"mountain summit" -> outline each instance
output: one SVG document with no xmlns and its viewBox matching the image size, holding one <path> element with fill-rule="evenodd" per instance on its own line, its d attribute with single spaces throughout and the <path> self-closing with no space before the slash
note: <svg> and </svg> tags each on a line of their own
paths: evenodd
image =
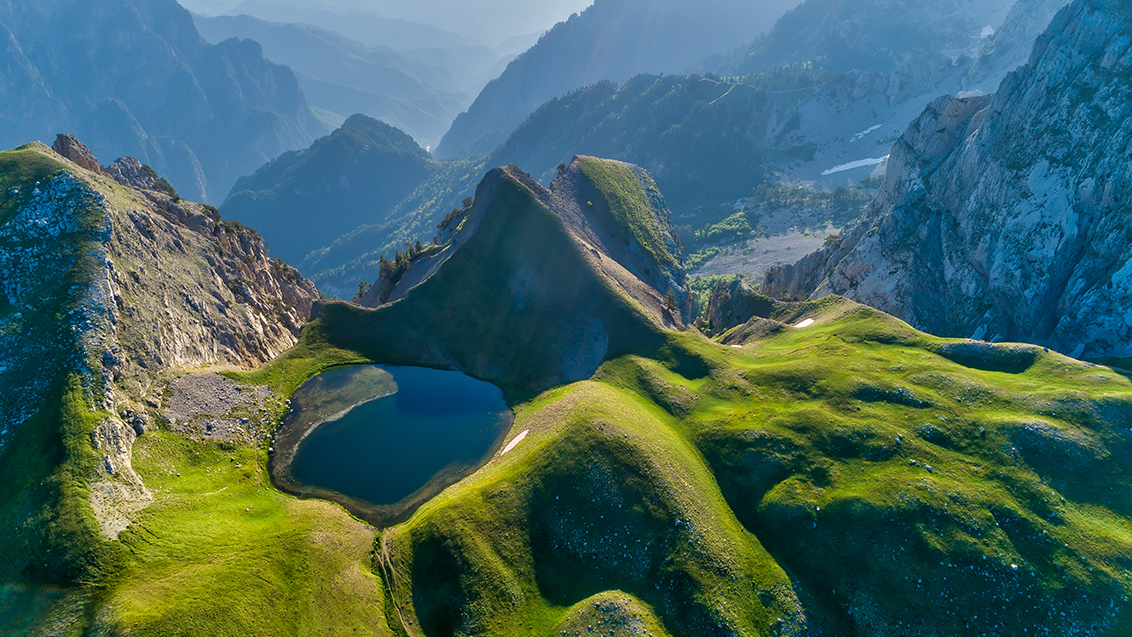
<svg viewBox="0 0 1132 637">
<path fill-rule="evenodd" d="M 647 171 L 618 162 L 579 156 L 547 190 L 514 166 L 493 169 L 477 187 L 474 205 L 447 218 L 434 245 L 401 254 L 389 266 L 387 276 L 374 284 L 362 302 L 377 309 L 365 312 L 347 304 L 329 304 L 320 314 L 331 342 L 377 359 L 399 361 L 423 359 L 433 366 L 453 367 L 495 382 L 521 395 L 589 377 L 608 355 L 659 344 L 661 329 L 682 327 L 688 317 L 688 294 L 678 244 L 665 203 Z"/>
</svg>

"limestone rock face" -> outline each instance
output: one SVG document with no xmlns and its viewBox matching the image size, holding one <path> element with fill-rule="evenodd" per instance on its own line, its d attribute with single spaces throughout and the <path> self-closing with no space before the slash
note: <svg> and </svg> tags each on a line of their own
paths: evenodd
<svg viewBox="0 0 1132 637">
<path fill-rule="evenodd" d="M 719 282 L 713 290 L 708 302 L 705 315 L 709 336 L 715 336 L 745 323 L 753 317 L 768 317 L 776 305 L 771 299 L 759 294 L 741 279 L 737 278 L 732 280 Z"/>
<path fill-rule="evenodd" d="M 1036 44 L 1029 63 L 1007 77 L 994 97 L 938 99 L 908 128 L 893 149 L 885 185 L 862 222 L 840 242 L 766 277 L 764 292 L 800 296 L 839 293 L 901 317 L 921 329 L 941 335 L 1033 342 L 1079 357 L 1129 356 L 1132 346 L 1132 230 L 1129 226 L 1132 171 L 1132 88 L 1127 79 L 1132 71 L 1132 12 L 1120 0 L 1078 0 L 1060 12 Z"/>
<path fill-rule="evenodd" d="M 80 141 L 70 134 L 58 134 L 52 148 L 56 152 L 84 169 L 96 172 L 101 172 L 101 167 L 98 161 L 84 143 Z"/>
</svg>

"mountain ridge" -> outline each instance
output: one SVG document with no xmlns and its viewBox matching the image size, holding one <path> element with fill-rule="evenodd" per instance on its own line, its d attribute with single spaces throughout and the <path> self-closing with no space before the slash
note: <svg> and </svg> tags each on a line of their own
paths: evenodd
<svg viewBox="0 0 1132 637">
<path fill-rule="evenodd" d="M 120 0 L 93 4 L 68 0 L 64 2 L 39 3 L 34 11 L 13 2 L 1 8 L 7 65 L 12 84 L 0 113 L 0 121 L 8 122 L 0 136 L 0 146 L 10 147 L 30 139 L 50 140 L 63 129 L 76 132 L 99 154 L 112 157 L 135 156 L 160 170 L 186 195 L 196 199 L 220 201 L 236 178 L 281 152 L 309 144 L 322 127 L 309 108 L 290 69 L 269 63 L 258 44 L 233 40 L 209 46 L 197 34 L 190 15 L 173 0 Z"/>
<path fill-rule="evenodd" d="M 307 149 L 285 153 L 237 181 L 221 208 L 224 214 L 250 226 L 262 228 L 275 255 L 296 263 L 304 259 L 313 246 L 327 245 L 340 236 L 376 218 L 381 218 L 419 185 L 439 170 L 439 166 L 410 136 L 396 128 L 363 115 L 354 115 L 334 132 L 317 140 Z M 362 189 L 361 184 L 377 184 L 377 188 Z M 381 180 L 372 179 L 373 174 L 381 175 Z"/>
<path fill-rule="evenodd" d="M 673 236 L 668 244 L 650 245 L 650 233 L 626 233 L 632 224 L 649 224 L 655 229 L 671 228 L 661 201 L 647 199 L 648 178 L 619 163 L 580 157 L 563 175 L 555 188 L 547 190 L 514 166 L 492 169 L 477 188 L 474 204 L 452 222 L 451 239 L 422 253 L 389 285 L 376 281 L 362 302 L 377 309 L 364 311 L 344 303 L 328 303 L 319 313 L 328 339 L 339 347 L 393 362 L 416 359 L 423 352 L 430 365 L 450 367 L 496 383 L 521 396 L 590 376 L 608 353 L 658 340 L 658 329 L 682 325 L 687 313 L 687 292 Z M 602 188 L 569 188 L 565 184 L 594 184 L 585 171 L 596 174 L 604 169 L 612 172 Z M 490 353 L 468 349 L 470 342 L 493 342 Z M 627 203 L 618 199 L 636 190 L 640 198 Z M 645 280 L 665 283 L 664 293 L 651 287 Z M 663 295 L 672 290 L 673 307 L 666 306 Z M 635 207 L 631 212 L 618 211 L 621 206 Z"/>
<path fill-rule="evenodd" d="M 751 31 L 770 27 L 774 16 L 794 1 L 786 0 L 771 7 L 739 6 L 724 2 L 690 8 L 680 3 L 662 2 L 643 3 L 632 0 L 599 0 L 593 6 L 548 30 L 536 45 L 510 63 L 502 75 L 488 84 L 468 109 L 458 117 L 437 148 L 437 158 L 446 158 L 491 152 L 541 104 L 566 92 L 603 80 L 624 81 L 642 72 L 676 72 L 703 58 L 706 53 L 725 50 L 742 42 Z"/>
</svg>

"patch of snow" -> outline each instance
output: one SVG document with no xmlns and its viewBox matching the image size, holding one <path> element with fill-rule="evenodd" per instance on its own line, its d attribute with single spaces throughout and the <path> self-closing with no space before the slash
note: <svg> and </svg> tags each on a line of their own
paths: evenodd
<svg viewBox="0 0 1132 637">
<path fill-rule="evenodd" d="M 880 158 L 876 158 L 859 160 L 836 166 L 823 172 L 821 176 L 826 176 L 854 169 L 878 165 L 888 160 L 889 155 Z"/>
<path fill-rule="evenodd" d="M 851 138 L 850 143 L 856 142 L 875 131 L 881 128 L 882 126 L 878 124 L 858 133 Z"/>
<path fill-rule="evenodd" d="M 806 319 L 793 326 L 794 328 L 799 329 L 803 329 L 811 326 L 815 323 L 815 319 Z"/>
<path fill-rule="evenodd" d="M 987 25 L 982 29 L 981 36 L 983 38 L 987 38 L 991 36 L 996 32 L 993 26 Z"/>
<path fill-rule="evenodd" d="M 529 428 L 528 430 L 523 431 L 517 436 L 504 448 L 500 454 L 501 457 L 506 454 L 512 450 L 527 437 L 530 432 Z"/>
<path fill-rule="evenodd" d="M 958 98 L 963 99 L 982 96 L 985 95 L 984 91 L 977 89 L 973 89 L 975 90 L 960 91 L 957 95 Z"/>
</svg>

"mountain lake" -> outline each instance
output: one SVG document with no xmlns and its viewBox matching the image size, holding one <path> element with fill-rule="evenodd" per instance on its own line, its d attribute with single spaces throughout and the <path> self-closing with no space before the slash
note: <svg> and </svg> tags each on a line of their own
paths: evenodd
<svg viewBox="0 0 1132 637">
<path fill-rule="evenodd" d="M 353 513 L 381 527 L 404 520 L 424 502 L 485 464 L 498 450 L 514 419 L 498 387 L 457 372 L 411 367 L 365 365 L 332 369 L 308 381 L 293 394 L 290 410 L 275 438 L 272 474 L 278 487 L 302 497 L 318 497 L 339 502 Z"/>
</svg>

